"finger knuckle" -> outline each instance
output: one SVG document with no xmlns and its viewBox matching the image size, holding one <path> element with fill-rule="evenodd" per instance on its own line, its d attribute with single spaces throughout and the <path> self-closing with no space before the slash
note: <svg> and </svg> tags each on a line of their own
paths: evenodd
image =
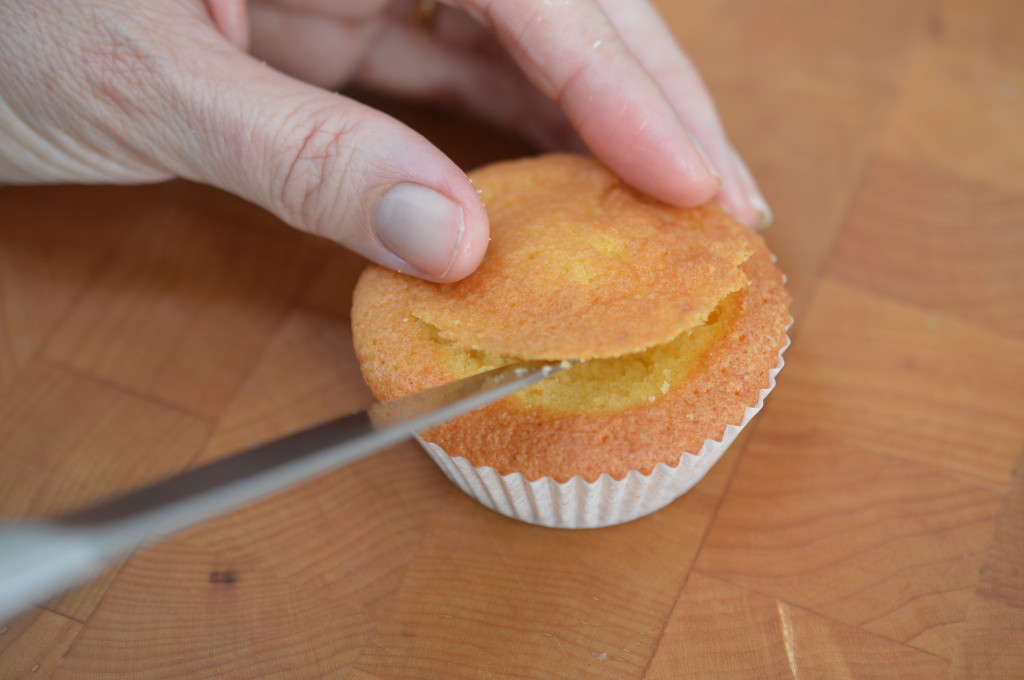
<svg viewBox="0 0 1024 680">
<path fill-rule="evenodd" d="M 351 140 L 355 137 L 358 124 L 331 112 L 311 112 L 299 110 L 286 122 L 275 192 L 281 211 L 289 222 L 302 225 L 315 233 L 323 234 L 336 227 L 349 207 L 348 197 L 339 178 L 350 174 L 359 152 Z"/>
</svg>

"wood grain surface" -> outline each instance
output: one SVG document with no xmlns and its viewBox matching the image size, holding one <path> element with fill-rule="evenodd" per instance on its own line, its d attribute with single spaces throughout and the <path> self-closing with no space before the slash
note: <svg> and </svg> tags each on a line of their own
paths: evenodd
<svg viewBox="0 0 1024 680">
<path fill-rule="evenodd" d="M 0 678 L 338 678 L 350 680 L 405 678 L 1024 678 L 1024 56 L 1024 4 L 1011 0 L 661 0 L 663 13 L 706 77 L 733 138 L 761 181 L 777 219 L 766 235 L 790 281 L 796 319 L 786 367 L 765 409 L 704 481 L 668 508 L 624 526 L 581 532 L 547 530 L 507 520 L 460 494 L 413 444 L 407 444 L 138 552 L 97 579 L 0 628 Z M 348 307 L 361 260 L 333 244 L 294 232 L 260 210 L 217 191 L 180 181 L 145 187 L 0 188 L 0 514 L 7 518 L 49 516 L 370 403 L 352 353 Z M 391 102 L 376 102 L 427 134 L 465 168 L 533 152 L 519 141 L 474 123 Z"/>
</svg>

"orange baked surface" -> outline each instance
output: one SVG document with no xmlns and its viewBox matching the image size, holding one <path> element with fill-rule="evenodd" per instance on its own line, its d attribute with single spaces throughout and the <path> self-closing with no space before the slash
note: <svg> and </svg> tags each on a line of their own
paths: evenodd
<svg viewBox="0 0 1024 680">
<path fill-rule="evenodd" d="M 367 384 L 382 401 L 522 359 L 589 359 L 583 363 L 508 398 L 433 429 L 423 435 L 449 453 L 498 470 L 564 481 L 578 474 L 591 481 L 604 473 L 619 479 L 631 470 L 649 473 L 657 463 L 675 464 L 684 451 L 697 452 L 705 439 L 721 437 L 727 423 L 739 423 L 745 408 L 755 403 L 782 348 L 789 319 L 789 295 L 762 239 L 714 205 L 684 210 L 656 203 L 627 187 L 595 160 L 565 154 L 492 165 L 470 174 L 486 200 L 493 238 L 481 268 L 462 283 L 438 284 L 424 282 L 372 265 L 363 273 L 355 291 L 352 316 L 355 347 Z"/>
<path fill-rule="evenodd" d="M 469 348 L 536 359 L 585 358 L 619 356 L 662 343 L 703 322 L 724 296 L 747 284 L 739 266 L 751 253 L 747 240 L 724 214 L 684 212 L 654 201 L 634 191 L 592 159 L 568 155 L 550 155 L 542 158 L 495 164 L 472 173 L 494 227 L 487 255 L 476 273 L 460 282 L 442 286 L 420 281 L 409 282 L 410 310 L 413 316 L 437 328 L 441 337 Z"/>
</svg>

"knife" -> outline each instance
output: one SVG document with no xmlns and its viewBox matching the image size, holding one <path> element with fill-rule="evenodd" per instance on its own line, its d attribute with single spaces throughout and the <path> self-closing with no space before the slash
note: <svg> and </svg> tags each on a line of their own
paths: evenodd
<svg viewBox="0 0 1024 680">
<path fill-rule="evenodd" d="M 0 524 L 0 622 L 13 618 L 27 609 L 99 574 L 106 566 L 142 546 L 349 463 L 412 437 L 416 433 L 509 395 L 570 366 L 572 362 L 520 362 L 370 407 L 365 411 L 342 417 L 240 452 L 54 520 L 26 521 Z"/>
</svg>

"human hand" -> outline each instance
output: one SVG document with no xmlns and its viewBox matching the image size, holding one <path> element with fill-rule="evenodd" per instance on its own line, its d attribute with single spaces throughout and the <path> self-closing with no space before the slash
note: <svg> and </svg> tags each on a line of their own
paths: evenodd
<svg viewBox="0 0 1024 680">
<path fill-rule="evenodd" d="M 641 0 L 452 0 L 438 11 L 430 31 L 411 21 L 411 4 L 373 0 L 254 0 L 247 13 L 244 0 L 82 0 L 72 4 L 0 0 L 0 183 L 68 182 L 141 183 L 179 176 L 221 187 L 267 208 L 293 226 L 334 239 L 380 264 L 437 281 L 455 281 L 474 271 L 486 249 L 488 229 L 485 208 L 463 172 L 420 135 L 386 115 L 325 89 L 353 82 L 422 100 L 442 100 L 520 132 L 547 148 L 571 148 L 581 140 L 610 167 L 639 189 L 678 206 L 700 204 L 716 195 L 740 219 L 751 225 L 768 220 L 767 206 L 728 143 L 701 80 L 655 12 Z"/>
</svg>

